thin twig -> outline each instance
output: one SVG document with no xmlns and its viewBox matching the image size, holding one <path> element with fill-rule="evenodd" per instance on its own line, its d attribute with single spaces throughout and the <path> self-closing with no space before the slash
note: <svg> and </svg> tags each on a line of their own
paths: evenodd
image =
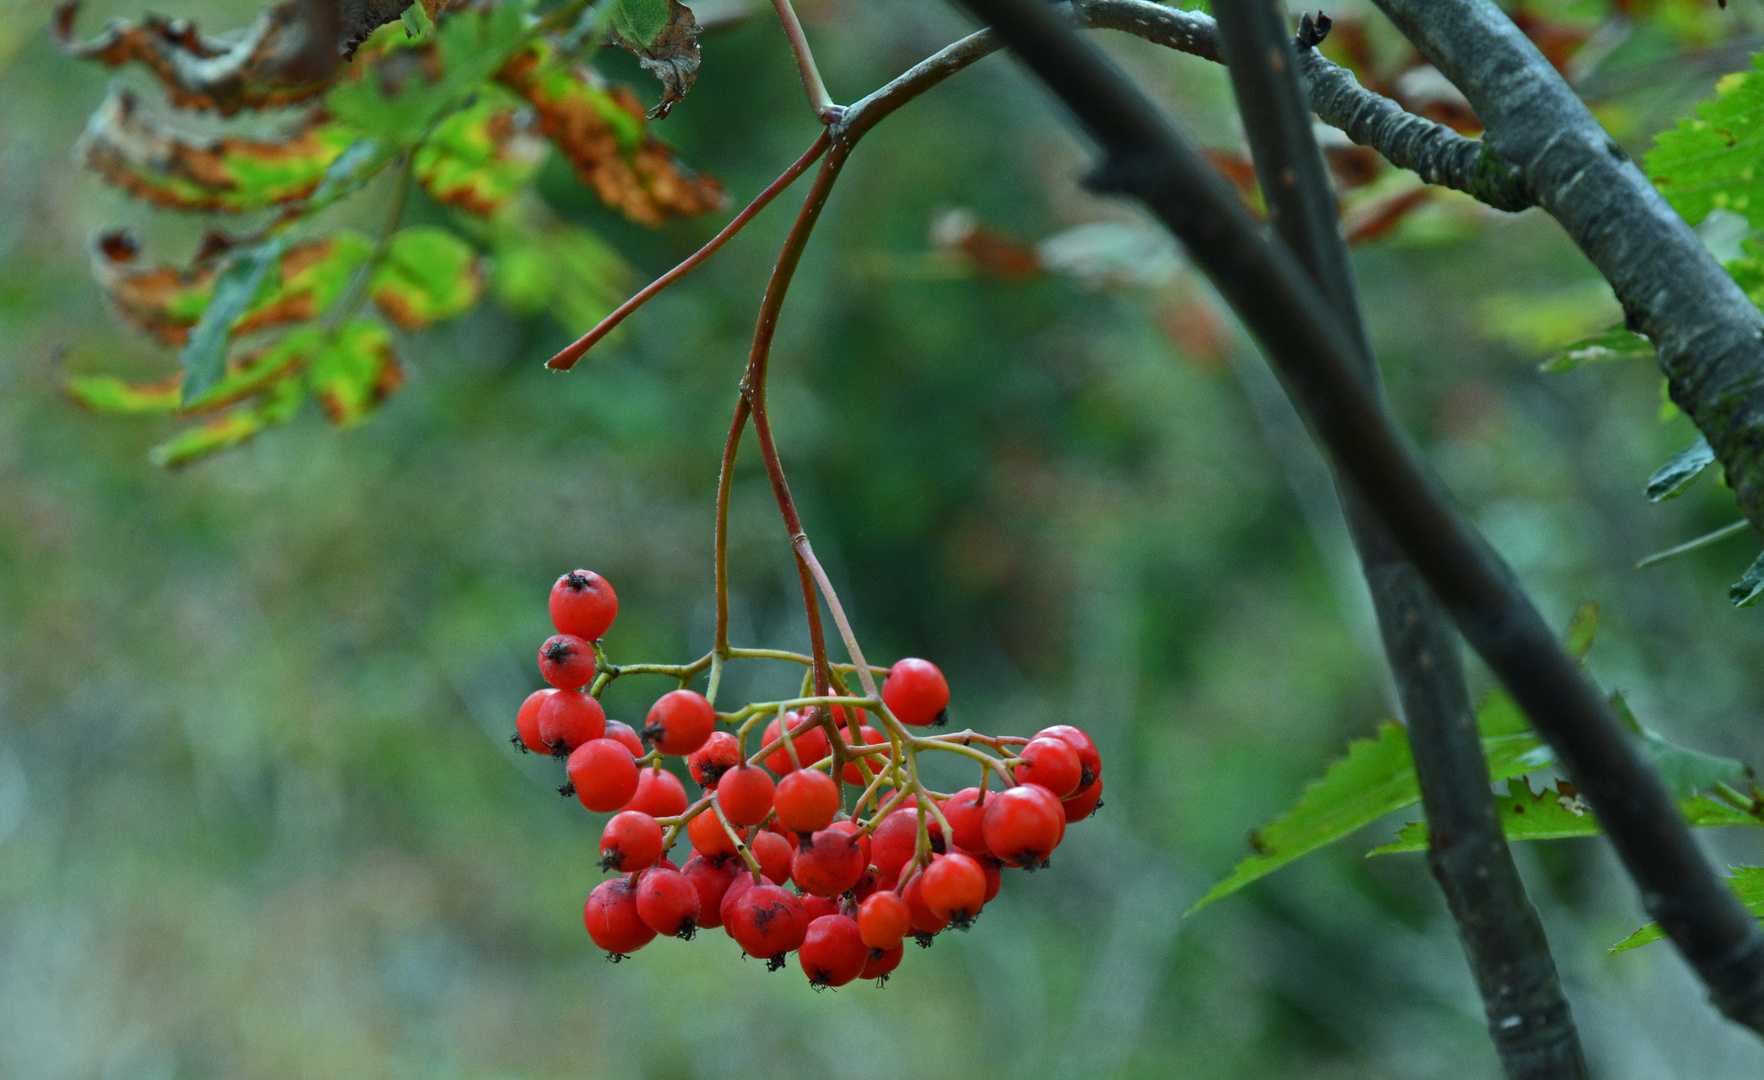
<svg viewBox="0 0 1764 1080">
<path fill-rule="evenodd" d="M 799 69 L 799 73 L 812 110 L 822 124 L 832 124 L 839 119 L 843 111 L 831 98 L 824 84 L 803 29 L 790 0 L 772 0 L 789 41 Z"/>
<path fill-rule="evenodd" d="M 1713 544 L 1730 537 L 1744 532 L 1751 528 L 1751 523 L 1743 518 L 1730 524 L 1675 546 L 1644 557 L 1634 565 L 1637 570 L 1653 566 Z"/>
</svg>

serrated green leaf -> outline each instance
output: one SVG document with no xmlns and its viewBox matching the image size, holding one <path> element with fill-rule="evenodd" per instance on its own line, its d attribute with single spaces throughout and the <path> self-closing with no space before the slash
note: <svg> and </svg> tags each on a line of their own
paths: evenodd
<svg viewBox="0 0 1764 1080">
<path fill-rule="evenodd" d="M 1520 793 L 1495 797 L 1495 805 L 1508 841 L 1548 840 L 1601 835 L 1602 831 L 1588 805 L 1577 795 L 1566 794 L 1551 786 L 1534 796 L 1525 785 L 1519 785 Z M 1680 801 L 1680 810 L 1691 827 L 1764 826 L 1764 819 L 1709 797 L 1700 795 Z M 1429 836 L 1426 822 L 1411 822 L 1402 827 L 1393 841 L 1368 852 L 1368 857 L 1402 853 L 1417 853 L 1426 851 Z"/>
<path fill-rule="evenodd" d="M 1584 364 L 1620 360 L 1649 359 L 1655 356 L 1655 349 L 1649 339 L 1631 331 L 1619 324 L 1569 345 L 1540 365 L 1540 372 L 1557 373 L 1571 370 Z"/>
<path fill-rule="evenodd" d="M 110 376 L 72 376 L 63 381 L 62 388 L 77 404 L 94 411 L 121 414 L 166 413 L 176 412 L 179 404 L 181 379 L 177 377 L 144 383 L 134 383 Z"/>
<path fill-rule="evenodd" d="M 1698 224 L 1716 207 L 1744 215 L 1753 229 L 1764 228 L 1764 73 L 1764 53 L 1754 57 L 1754 70 L 1726 75 L 1716 84 L 1717 98 L 1697 106 L 1695 118 L 1680 121 L 1676 128 L 1661 133 L 1644 159 L 1646 172 L 1668 201 L 1690 224 Z"/>
<path fill-rule="evenodd" d="M 1764 867 L 1736 867 L 1728 882 L 1729 887 L 1747 910 L 1754 916 L 1764 917 Z M 1636 948 L 1665 938 L 1664 931 L 1655 923 L 1649 923 L 1613 947 L 1610 952 L 1614 954 Z"/>
<path fill-rule="evenodd" d="M 385 328 L 371 321 L 358 320 L 343 327 L 310 361 L 308 384 L 334 423 L 344 427 L 359 422 L 402 382 L 403 372 L 394 355 L 390 334 Z"/>
<path fill-rule="evenodd" d="M 379 308 L 402 329 L 413 330 L 459 314 L 475 304 L 483 289 L 476 252 L 463 240 L 444 228 L 419 226 L 402 230 L 391 239 L 385 259 L 370 283 L 371 294 Z"/>
<path fill-rule="evenodd" d="M 182 398 L 186 404 L 193 401 L 216 382 L 224 372 L 226 348 L 234 325 L 260 294 L 273 269 L 278 267 L 286 246 L 285 237 L 277 236 L 261 244 L 236 251 L 228 265 L 216 277 L 213 296 L 180 352 L 179 361 L 183 377 Z"/>
<path fill-rule="evenodd" d="M 1649 478 L 1646 489 L 1647 498 L 1652 502 L 1658 502 L 1676 496 L 1709 465 L 1716 460 L 1706 437 L 1700 436 L 1692 444 L 1676 454 Z"/>
<path fill-rule="evenodd" d="M 1764 595 L 1764 554 L 1760 554 L 1738 581 L 1730 587 L 1729 599 L 1736 608 L 1752 606 Z"/>
</svg>

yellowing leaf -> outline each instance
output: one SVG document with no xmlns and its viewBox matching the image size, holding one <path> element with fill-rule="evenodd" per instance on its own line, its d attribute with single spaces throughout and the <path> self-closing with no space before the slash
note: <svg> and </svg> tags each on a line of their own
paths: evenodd
<svg viewBox="0 0 1764 1080">
<path fill-rule="evenodd" d="M 176 376 L 144 383 L 133 383 L 111 376 L 72 376 L 63 381 L 62 388 L 76 403 L 93 411 L 122 414 L 167 413 L 177 411 L 180 396 L 181 376 Z"/>
<path fill-rule="evenodd" d="M 1680 121 L 1676 128 L 1662 132 L 1644 159 L 1647 172 L 1666 199 L 1691 224 L 1699 223 L 1715 208 L 1730 210 L 1745 217 L 1753 229 L 1764 228 L 1764 53 L 1753 58 L 1754 71 L 1726 75 L 1717 85 L 1717 97 L 1696 107 L 1697 117 Z"/>
<path fill-rule="evenodd" d="M 420 226 L 402 230 L 392 238 L 384 261 L 370 284 L 375 303 L 399 327 L 410 331 L 460 314 L 477 302 L 484 283 L 475 251 L 463 240 L 443 228 Z"/>
<path fill-rule="evenodd" d="M 446 119 L 414 153 L 413 168 L 416 178 L 436 201 L 487 217 L 501 208 L 532 179 L 542 163 L 546 147 L 542 138 L 528 130 L 527 113 L 486 100 Z"/>
<path fill-rule="evenodd" d="M 373 322 L 359 320 L 342 327 L 331 341 L 316 353 L 310 364 L 308 384 L 333 422 L 342 425 L 354 424 L 362 419 L 401 384 L 404 372 L 393 354 L 390 334 L 385 328 Z"/>
<path fill-rule="evenodd" d="M 285 422 L 297 413 L 304 396 L 299 380 L 285 380 L 278 383 L 262 399 L 224 414 L 205 424 L 184 430 L 150 451 L 149 460 L 155 465 L 168 468 L 180 467 L 247 441 L 269 426 Z"/>
</svg>

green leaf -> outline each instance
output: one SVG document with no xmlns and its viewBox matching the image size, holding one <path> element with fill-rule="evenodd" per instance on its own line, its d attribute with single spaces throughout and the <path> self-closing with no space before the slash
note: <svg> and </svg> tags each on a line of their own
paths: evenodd
<svg viewBox="0 0 1764 1080">
<path fill-rule="evenodd" d="M 1676 454 L 1650 477 L 1646 489 L 1647 498 L 1652 502 L 1657 502 L 1676 496 L 1715 459 L 1710 445 L 1705 437 L 1700 436 L 1692 444 Z"/>
<path fill-rule="evenodd" d="M 63 381 L 62 388 L 77 404 L 95 411 L 120 414 L 169 413 L 178 410 L 181 378 L 177 377 L 146 383 L 133 383 L 111 376 L 73 376 Z"/>
<path fill-rule="evenodd" d="M 299 380 L 283 380 L 261 399 L 246 407 L 233 410 L 205 424 L 182 431 L 149 452 L 149 459 L 154 465 L 169 468 L 181 467 L 251 439 L 266 427 L 285 422 L 297 413 L 305 394 Z"/>
<path fill-rule="evenodd" d="M 311 361 L 308 380 L 310 387 L 334 423 L 345 426 L 359 422 L 402 382 L 403 372 L 393 353 L 390 334 L 385 328 L 371 321 L 358 320 L 343 327 L 317 353 Z"/>
<path fill-rule="evenodd" d="M 480 102 L 444 120 L 429 139 L 415 150 L 412 165 L 416 178 L 435 201 L 481 215 L 494 214 L 529 183 L 544 161 L 546 142 L 526 129 L 519 112 L 486 96 Z"/>
<path fill-rule="evenodd" d="M 671 13 L 670 0 L 608 0 L 604 9 L 608 28 L 626 40 L 641 48 L 650 48 L 667 28 Z"/>
<path fill-rule="evenodd" d="M 1727 884 L 1749 912 L 1755 916 L 1764 917 L 1764 867 L 1736 867 Z M 1649 923 L 1610 949 L 1612 954 L 1636 948 L 1665 938 L 1664 931 L 1655 923 Z"/>
<path fill-rule="evenodd" d="M 1661 133 L 1644 160 L 1647 173 L 1665 197 L 1691 225 L 1698 223 L 1716 207 L 1744 215 L 1754 230 L 1764 228 L 1764 74 L 1764 54 L 1753 57 L 1754 71 L 1729 74 L 1716 83 L 1717 98 L 1697 106 L 1695 118 L 1683 120 L 1673 129 Z"/>
<path fill-rule="evenodd" d="M 1729 599 L 1737 609 L 1754 605 L 1764 594 L 1764 554 L 1760 554 L 1738 581 L 1730 587 Z"/>
<path fill-rule="evenodd" d="M 216 278 L 213 296 L 180 353 L 179 360 L 183 375 L 182 398 L 186 404 L 193 401 L 216 382 L 224 371 L 227 345 L 233 326 L 259 296 L 272 270 L 279 266 L 286 244 L 281 235 L 261 244 L 236 251 L 228 265 Z"/>
<path fill-rule="evenodd" d="M 363 78 L 337 86 L 326 95 L 326 106 L 338 120 L 398 151 L 418 143 L 438 120 L 463 104 L 525 42 L 524 3 L 511 2 L 486 9 L 457 10 L 431 33 L 407 43 L 395 35 L 387 43 L 387 56 L 402 50 L 432 50 L 439 63 L 399 65 L 401 79 Z M 383 59 L 378 66 L 390 69 Z"/>
<path fill-rule="evenodd" d="M 630 269 L 616 251 L 596 234 L 574 226 L 553 222 L 550 227 L 531 222 L 499 232 L 493 254 L 492 286 L 499 303 L 523 315 L 547 309 L 566 327 L 592 327 L 623 300 Z"/>
<path fill-rule="evenodd" d="M 1569 787 L 1567 792 L 1550 786 L 1534 796 L 1528 786 L 1518 785 L 1520 793 L 1496 797 L 1495 805 L 1508 841 L 1548 840 L 1599 835 L 1602 831 L 1588 805 Z M 1764 826 L 1764 819 L 1706 796 L 1698 795 L 1680 802 L 1680 810 L 1691 827 Z M 1369 851 L 1368 856 L 1424 852 L 1429 841 L 1426 822 L 1412 822 L 1402 827 L 1394 841 Z"/>
<path fill-rule="evenodd" d="M 1619 324 L 1570 345 L 1540 365 L 1540 370 L 1549 373 L 1564 372 L 1588 363 L 1652 358 L 1656 351 L 1649 339 L 1631 331 Z"/>
<path fill-rule="evenodd" d="M 370 283 L 371 294 L 379 308 L 402 329 L 411 330 L 460 314 L 476 303 L 483 289 L 475 251 L 463 240 L 444 228 L 419 226 L 402 230 L 393 236 L 384 261 Z"/>
</svg>

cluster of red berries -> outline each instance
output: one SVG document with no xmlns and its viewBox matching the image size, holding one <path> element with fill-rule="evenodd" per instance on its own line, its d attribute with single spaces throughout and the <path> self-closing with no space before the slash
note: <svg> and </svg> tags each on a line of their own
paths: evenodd
<svg viewBox="0 0 1764 1080">
<path fill-rule="evenodd" d="M 745 953 L 779 969 L 792 950 L 815 987 L 840 986 L 859 978 L 885 979 L 900 961 L 908 935 L 924 946 L 949 925 L 965 930 L 999 890 L 1002 868 L 1044 868 L 1069 823 L 1085 819 L 1101 804 L 1101 761 L 1093 741 L 1079 728 L 1058 724 L 1028 739 L 960 733 L 920 737 L 906 728 L 942 726 L 951 693 L 941 671 L 925 659 L 905 658 L 889 669 L 879 698 L 774 703 L 720 716 L 704 696 L 685 687 L 663 695 L 651 708 L 641 732 L 606 716 L 595 695 L 616 667 L 597 677 L 598 642 L 617 614 L 617 596 L 600 575 L 579 569 L 558 579 L 550 596 L 550 614 L 558 633 L 539 648 L 539 670 L 551 687 L 531 694 L 518 711 L 516 745 L 567 760 L 564 794 L 573 794 L 592 812 L 614 812 L 602 833 L 600 866 L 621 875 L 598 885 L 587 898 L 583 915 L 590 937 L 616 962 L 662 935 L 691 939 L 699 928 L 723 927 Z M 928 791 L 908 764 L 918 750 L 946 750 L 979 759 L 982 783 L 947 796 Z M 679 756 L 704 795 L 694 802 L 661 759 Z M 682 830 L 694 852 L 681 867 L 666 857 Z M 745 736 L 771 711 L 758 752 L 746 756 Z M 861 789 L 851 813 L 841 782 Z M 1003 791 L 987 790 L 994 771 L 1008 784 Z M 880 728 L 866 724 L 866 708 L 875 712 Z"/>
</svg>

